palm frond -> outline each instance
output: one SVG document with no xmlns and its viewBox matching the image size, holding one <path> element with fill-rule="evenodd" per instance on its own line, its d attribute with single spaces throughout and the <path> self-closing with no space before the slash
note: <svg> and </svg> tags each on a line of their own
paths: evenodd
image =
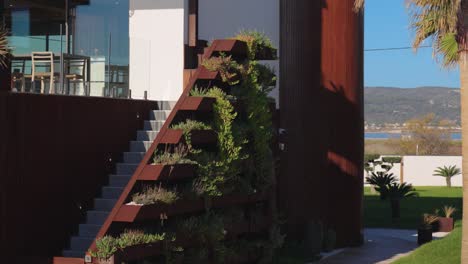
<svg viewBox="0 0 468 264">
<path fill-rule="evenodd" d="M 448 177 L 450 178 L 458 175 L 462 173 L 461 172 L 460 168 L 459 168 L 454 165 L 452 166 L 445 166 L 436 168 L 436 169 L 434 172 L 433 176 Z"/>
<path fill-rule="evenodd" d="M 4 26 L 0 25 L 0 67 L 7 67 L 6 62 L 7 56 L 9 55 L 10 51 L 8 45 L 8 31 Z"/>
<path fill-rule="evenodd" d="M 364 7 L 365 1 L 366 0 L 355 0 L 354 5 L 354 11 L 357 13 L 362 11 Z"/>
<path fill-rule="evenodd" d="M 400 184 L 396 183 L 389 184 L 388 187 L 388 195 L 391 199 L 400 200 L 404 198 L 412 197 L 416 197 L 418 195 L 415 191 L 414 187 L 410 184 L 404 182 Z"/>
<path fill-rule="evenodd" d="M 461 15 L 461 0 L 408 0 L 408 7 L 412 21 L 410 26 L 414 30 L 415 34 L 413 42 L 413 48 L 417 51 L 426 39 L 432 42 L 434 57 L 441 57 L 440 63 L 445 67 L 453 66 L 458 60 L 458 45 L 454 45 L 454 40 L 456 44 L 460 34 L 459 29 L 459 19 Z"/>
<path fill-rule="evenodd" d="M 437 53 L 441 54 L 445 54 L 442 57 L 442 62 L 445 67 L 450 68 L 456 66 L 459 60 L 459 46 L 456 38 L 456 34 L 450 33 L 443 36 L 438 40 L 440 42 L 436 45 L 437 47 Z"/>
</svg>

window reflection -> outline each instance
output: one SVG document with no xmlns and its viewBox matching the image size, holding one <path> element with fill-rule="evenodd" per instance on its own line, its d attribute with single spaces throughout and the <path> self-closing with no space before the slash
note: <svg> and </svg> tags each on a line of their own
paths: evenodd
<svg viewBox="0 0 468 264">
<path fill-rule="evenodd" d="M 26 91 L 34 91 L 30 80 L 23 78 L 31 75 L 32 67 L 31 60 L 26 58 L 33 52 L 40 52 L 49 51 L 55 53 L 54 68 L 64 72 L 60 74 L 61 78 L 52 78 L 57 88 L 62 86 L 61 93 L 78 95 L 89 94 L 95 96 L 107 96 L 126 97 L 128 93 L 129 57 L 129 22 L 128 13 L 129 7 L 128 0 L 0 0 L 3 4 L 2 19 L 11 32 L 10 41 L 13 55 L 19 58 L 12 66 L 12 70 L 18 81 L 14 84 L 17 90 L 21 90 L 22 85 L 26 86 Z M 76 62 L 81 59 L 89 60 L 90 64 Z M 86 70 L 73 65 L 90 66 Z M 61 53 L 67 53 L 67 56 L 60 56 Z M 65 60 L 61 65 L 61 57 Z M 82 76 L 84 80 L 76 80 Z M 74 74 L 74 78 L 69 77 Z"/>
</svg>

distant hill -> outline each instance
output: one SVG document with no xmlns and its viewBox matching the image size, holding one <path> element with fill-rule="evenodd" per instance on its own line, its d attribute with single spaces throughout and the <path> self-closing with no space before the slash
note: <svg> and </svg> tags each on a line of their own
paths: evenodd
<svg viewBox="0 0 468 264">
<path fill-rule="evenodd" d="M 366 87 L 364 92 L 365 96 L 365 119 L 368 124 L 403 123 L 409 119 L 425 115 L 429 113 L 435 113 L 437 117 L 454 121 L 460 125 L 460 89 L 437 87 L 424 87 L 407 89 L 387 87 Z"/>
</svg>

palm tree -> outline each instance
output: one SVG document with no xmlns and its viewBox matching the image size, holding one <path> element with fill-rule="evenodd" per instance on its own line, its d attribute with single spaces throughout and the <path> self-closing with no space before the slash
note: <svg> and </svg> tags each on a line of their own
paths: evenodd
<svg viewBox="0 0 468 264">
<path fill-rule="evenodd" d="M 391 206 L 392 210 L 392 219 L 396 219 L 400 218 L 400 205 L 401 201 L 405 198 L 418 196 L 415 190 L 411 184 L 408 184 L 404 182 L 400 184 L 398 183 L 394 183 L 390 184 L 387 186 L 388 192 L 387 194 L 390 199 Z"/>
<path fill-rule="evenodd" d="M 451 178 L 457 175 L 461 174 L 461 170 L 454 165 L 452 166 L 448 166 L 438 167 L 434 172 L 433 176 L 438 176 L 445 177 L 446 179 L 446 183 L 449 188 L 451 187 Z"/>
<path fill-rule="evenodd" d="M 7 37 L 8 33 L 8 32 L 1 24 L 0 26 L 0 67 L 7 67 L 7 59 L 9 54 L 8 41 Z"/>
<path fill-rule="evenodd" d="M 411 25 L 415 30 L 416 34 L 413 45 L 416 50 L 427 39 L 433 42 L 434 58 L 445 67 L 451 67 L 458 64 L 460 71 L 461 87 L 461 105 L 462 111 L 461 115 L 462 125 L 462 154 L 463 158 L 462 167 L 464 169 L 462 173 L 464 190 L 463 191 L 463 207 L 461 263 L 468 263 L 468 186 L 468 154 L 468 0 L 408 0 L 413 20 Z M 355 0 L 355 8 L 357 12 L 363 10 L 364 0 Z"/>
<path fill-rule="evenodd" d="M 389 173 L 383 172 L 379 171 L 381 172 L 372 172 L 370 176 L 366 177 L 366 182 L 374 186 L 376 191 L 380 192 L 380 199 L 382 200 L 386 199 L 388 191 L 388 186 L 394 183 L 397 181 L 393 173 Z"/>
</svg>

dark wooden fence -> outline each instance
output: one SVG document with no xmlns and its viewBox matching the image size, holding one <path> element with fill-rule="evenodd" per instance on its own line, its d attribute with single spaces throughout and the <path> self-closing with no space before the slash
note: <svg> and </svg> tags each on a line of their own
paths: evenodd
<svg viewBox="0 0 468 264">
<path fill-rule="evenodd" d="M 0 93 L 0 238 L 1 252 L 13 257 L 36 257 L 60 255 L 62 249 L 68 242 L 70 237 L 84 217 L 83 212 L 92 205 L 92 200 L 113 169 L 113 164 L 121 158 L 120 154 L 129 149 L 129 141 L 136 138 L 136 130 L 143 128 L 143 121 L 149 117 L 149 111 L 158 108 L 157 102 L 101 98 L 28 94 Z"/>
</svg>

